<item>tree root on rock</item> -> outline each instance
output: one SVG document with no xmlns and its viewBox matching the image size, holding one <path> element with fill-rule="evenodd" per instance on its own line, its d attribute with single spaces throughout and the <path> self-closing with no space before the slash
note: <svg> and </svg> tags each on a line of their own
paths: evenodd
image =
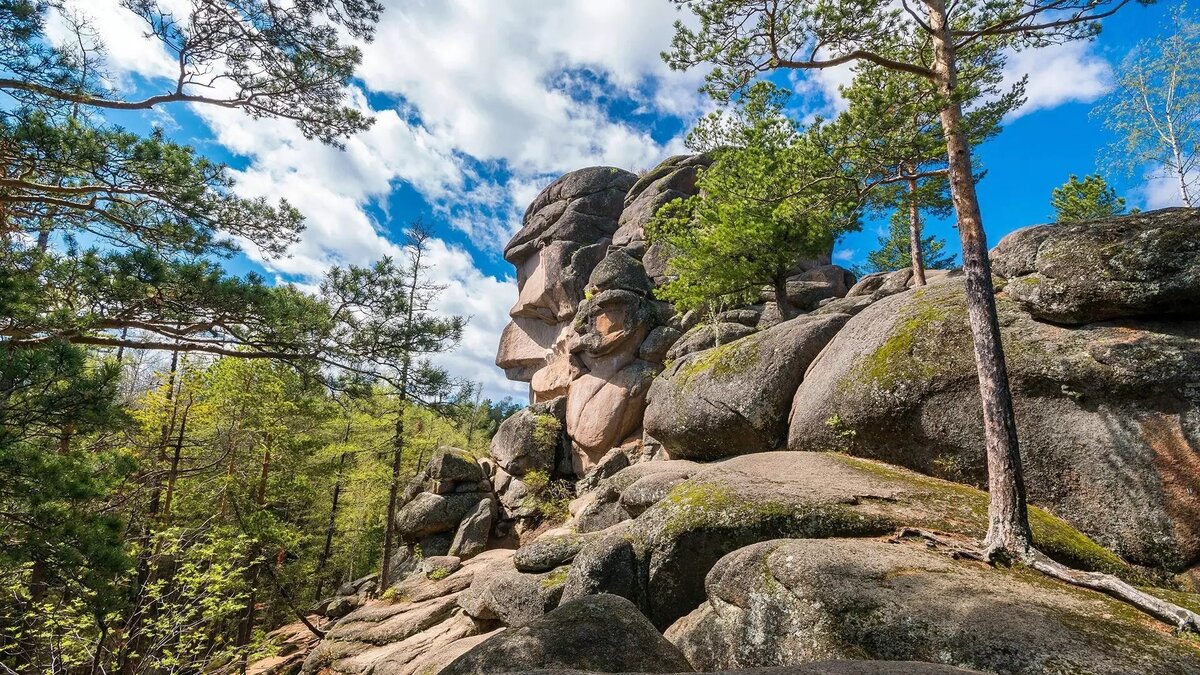
<svg viewBox="0 0 1200 675">
<path fill-rule="evenodd" d="M 1031 549 L 1026 559 L 1027 564 L 1034 569 L 1046 575 L 1069 584 L 1101 592 L 1124 602 L 1180 630 L 1200 634 L 1200 615 L 1185 608 L 1147 593 L 1113 575 L 1076 570 L 1055 561 L 1035 549 Z"/>
<path fill-rule="evenodd" d="M 1113 575 L 1096 572 L 1077 570 L 1053 560 L 1031 546 L 1018 560 L 1033 569 L 1059 581 L 1075 586 L 1103 593 L 1127 604 L 1181 631 L 1200 634 L 1200 614 L 1145 592 Z M 893 542 L 915 537 L 925 540 L 931 548 L 942 547 L 953 559 L 968 559 L 993 564 L 997 561 L 979 549 L 947 537 L 941 533 L 919 528 L 902 527 L 887 540 Z"/>
</svg>

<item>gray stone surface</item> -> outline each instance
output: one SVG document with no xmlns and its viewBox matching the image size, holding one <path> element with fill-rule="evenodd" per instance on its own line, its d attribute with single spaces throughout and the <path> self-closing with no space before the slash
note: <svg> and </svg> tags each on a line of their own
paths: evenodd
<svg viewBox="0 0 1200 675">
<path fill-rule="evenodd" d="M 743 548 L 723 558 L 709 573 L 706 585 L 709 601 L 670 628 L 667 634 L 699 671 L 782 665 L 837 658 L 933 661 L 991 672 L 1020 674 L 1063 673 L 1192 673 L 1200 671 L 1200 651 L 1155 625 L 1151 620 L 1104 595 L 1048 581 L 1034 573 L 954 560 L 944 552 L 928 550 L 921 542 L 891 543 L 867 540 L 774 540 Z"/>
<path fill-rule="evenodd" d="M 514 565 L 518 571 L 529 573 L 544 573 L 571 562 L 587 542 L 591 540 L 595 535 L 570 534 L 558 536 L 543 536 L 517 550 L 514 556 Z"/>
<path fill-rule="evenodd" d="M 528 251 L 553 240 L 563 240 L 590 244 L 605 238 L 610 238 L 617 228 L 616 220 L 622 212 L 624 199 L 636 179 L 633 174 L 613 167 L 591 167 L 566 174 L 547 187 L 529 206 L 526 212 L 523 227 L 505 248 L 505 259 L 514 262 L 528 256 Z"/>
<path fill-rule="evenodd" d="M 497 509 L 495 502 L 490 496 L 480 500 L 472 511 L 466 515 L 460 523 L 449 548 L 449 555 L 468 559 L 483 552 L 486 548 Z"/>
<path fill-rule="evenodd" d="M 511 476 L 520 477 L 530 471 L 541 471 L 549 473 L 554 469 L 557 454 L 562 452 L 565 425 L 566 397 L 560 396 L 550 401 L 534 404 L 517 412 L 502 422 L 491 442 L 490 455 L 499 467 Z"/>
<path fill-rule="evenodd" d="M 756 332 L 756 328 L 741 323 L 729 322 L 711 323 L 705 322 L 698 325 L 680 337 L 668 351 L 666 358 L 671 362 L 689 354 L 711 348 L 718 344 L 724 345 Z"/>
<path fill-rule="evenodd" d="M 1200 211 L 1180 208 L 1146 212 L 1102 221 L 1038 226 L 1021 229 L 1005 237 L 992 252 L 993 271 L 1009 278 L 1004 290 L 1036 318 L 1066 324 L 1082 324 L 1120 318 L 1182 316 L 1200 318 Z"/>
<path fill-rule="evenodd" d="M 430 461 L 427 469 L 429 478 L 444 483 L 464 483 L 477 484 L 485 478 L 482 468 L 471 455 L 459 449 L 445 447 L 439 449 Z"/>
<path fill-rule="evenodd" d="M 1010 296 L 997 297 L 1029 496 L 1133 562 L 1180 571 L 1200 561 L 1200 345 L 1200 321 L 1152 322 L 1138 321 L 1067 328 L 1033 320 Z M 795 450 L 839 450 L 883 460 L 954 481 L 983 486 L 986 474 L 981 407 L 961 279 L 952 279 L 880 300 L 849 322 L 816 360 L 795 395 L 790 421 L 789 447 Z"/>
<path fill-rule="evenodd" d="M 672 490 L 689 476 L 691 472 L 659 472 L 645 476 L 632 483 L 620 493 L 620 504 L 626 512 L 635 517 L 666 497 Z"/>
<path fill-rule="evenodd" d="M 429 535 L 454 531 L 465 517 L 474 510 L 479 501 L 490 497 L 489 493 L 458 493 L 439 495 L 423 491 L 396 513 L 396 524 L 397 532 L 404 540 L 415 541 Z"/>
<path fill-rule="evenodd" d="M 564 605 L 523 627 L 501 632 L 458 658 L 442 671 L 440 675 L 485 675 L 525 671 L 540 668 L 579 668 L 608 673 L 623 672 L 666 673 L 691 672 L 691 667 L 679 651 L 666 641 L 630 601 L 611 595 L 588 596 Z"/>
<path fill-rule="evenodd" d="M 672 458 L 705 460 L 777 449 L 786 442 L 787 418 L 793 396 L 809 364 L 850 317 L 836 314 L 823 316 L 802 316 L 769 329 L 713 349 L 695 353 L 672 364 L 652 385 L 644 421 L 645 432 L 659 441 Z"/>
<path fill-rule="evenodd" d="M 572 564 L 563 591 L 562 602 L 568 602 L 588 595 L 611 594 L 626 598 L 640 607 L 647 607 L 646 590 L 642 581 L 641 567 L 637 553 L 631 543 L 620 532 L 593 538 L 582 548 Z"/>
<path fill-rule="evenodd" d="M 496 621 L 505 626 L 522 626 L 538 618 L 558 605 L 566 575 L 553 573 L 541 574 L 526 574 L 513 569 L 495 568 L 475 575 L 470 587 L 458 597 L 458 603 L 469 616 L 485 621 Z"/>
<path fill-rule="evenodd" d="M 576 517 L 576 531 L 583 534 L 601 531 L 629 519 L 631 515 L 620 505 L 620 493 L 611 487 L 602 485 L 596 492 L 594 497 Z"/>
</svg>

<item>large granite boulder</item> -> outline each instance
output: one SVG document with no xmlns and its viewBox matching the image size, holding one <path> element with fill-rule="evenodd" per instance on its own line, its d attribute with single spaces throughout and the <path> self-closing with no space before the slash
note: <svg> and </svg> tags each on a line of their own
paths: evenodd
<svg viewBox="0 0 1200 675">
<path fill-rule="evenodd" d="M 732 455 L 775 450 L 784 444 L 791 401 L 807 367 L 850 317 L 846 315 L 832 314 L 820 316 L 801 316 L 768 329 L 715 348 L 694 353 L 675 362 L 651 386 L 645 421 L 646 433 L 658 441 L 672 458 L 710 460 Z"/>
<path fill-rule="evenodd" d="M 540 471 L 549 474 L 556 468 L 559 456 L 564 451 L 566 403 L 566 397 L 559 397 L 548 401 L 534 404 L 515 413 L 501 423 L 490 445 L 490 455 L 497 465 L 508 474 L 519 478 L 531 471 Z"/>
<path fill-rule="evenodd" d="M 511 568 L 497 567 L 475 575 L 470 587 L 458 597 L 457 603 L 471 617 L 484 622 L 497 622 L 505 626 L 513 627 L 527 624 L 540 617 L 557 606 L 561 597 L 566 576 L 566 569 L 562 573 L 528 574 L 519 572 Z"/>
<path fill-rule="evenodd" d="M 670 673 L 693 672 L 687 661 L 628 600 L 611 595 L 596 595 L 566 603 L 544 616 L 522 627 L 501 632 L 451 662 L 439 675 L 486 675 L 542 669 L 576 669 L 605 673 Z"/>
<path fill-rule="evenodd" d="M 639 178 L 626 195 L 625 206 L 620 218 L 620 227 L 613 237 L 613 245 L 621 248 L 643 261 L 650 277 L 657 285 L 666 281 L 666 265 L 670 252 L 661 244 L 650 245 L 646 240 L 645 227 L 661 207 L 676 199 L 684 199 L 697 193 L 696 181 L 701 170 L 712 163 L 711 156 L 702 155 L 683 155 L 671 157 Z"/>
<path fill-rule="evenodd" d="M 511 379 L 530 382 L 532 400 L 537 402 L 563 395 L 576 372 L 568 346 L 572 336 L 571 321 L 584 298 L 590 273 L 605 257 L 612 236 L 617 230 L 625 196 L 637 178 L 631 173 L 611 167 L 594 167 L 566 174 L 542 191 L 526 211 L 523 227 L 505 248 L 505 259 L 516 267 L 519 297 L 510 314 L 513 320 L 503 333 L 496 361 Z"/>
<path fill-rule="evenodd" d="M 640 588 L 645 590 L 639 604 L 656 625 L 663 629 L 704 601 L 704 575 L 722 556 L 747 545 L 777 538 L 869 537 L 887 534 L 907 526 L 937 529 L 980 539 L 986 531 L 986 494 L 975 489 L 857 458 L 827 453 L 800 453 L 783 451 L 738 456 L 699 468 L 641 515 L 601 534 L 615 533 L 629 542 L 636 557 Z M 1120 559 L 1037 507 L 1030 510 L 1036 545 L 1047 554 L 1081 568 L 1124 574 L 1130 570 Z M 571 573 L 567 585 L 604 593 L 609 580 L 619 585 L 613 591 L 630 588 L 619 572 L 626 564 L 627 552 L 595 535 L 576 556 L 587 563 Z M 606 482 L 603 488 L 624 492 L 654 472 L 649 467 L 676 462 L 651 462 L 632 466 Z M 601 553 L 608 550 L 615 560 L 606 563 Z"/>
<path fill-rule="evenodd" d="M 1083 324 L 1118 318 L 1183 316 L 1197 318 L 1200 312 L 1200 210 L 1178 208 L 1153 211 L 1099 221 L 1036 226 L 1019 230 L 1005 237 L 991 253 L 995 272 L 1009 278 L 1004 290 L 1036 318 L 1066 324 Z"/>
<path fill-rule="evenodd" d="M 1020 674 L 1063 673 L 1144 673 L 1179 674 L 1200 672 L 1200 650 L 1185 637 L 1169 634 L 1153 619 L 1103 594 L 1054 583 L 1026 570 L 997 568 L 949 557 L 946 552 L 930 550 L 920 542 L 885 542 L 876 540 L 808 539 L 763 542 L 734 552 L 718 562 L 707 577 L 708 601 L 669 629 L 667 635 L 700 671 L 795 664 L 826 659 L 883 659 L 939 662 L 989 672 Z"/>
<path fill-rule="evenodd" d="M 456 493 L 441 495 L 430 492 L 423 492 L 396 513 L 396 531 L 401 538 L 408 541 L 418 541 L 428 535 L 454 531 L 467 516 L 473 512 L 478 504 L 483 500 L 491 498 L 489 493 Z"/>
<path fill-rule="evenodd" d="M 588 287 L 595 290 L 580 306 L 573 325 L 577 336 L 570 349 L 580 363 L 581 373 L 569 384 L 566 415 L 566 428 L 572 444 L 575 474 L 582 475 L 610 450 L 632 439 L 640 438 L 646 395 L 660 366 L 639 358 L 640 347 L 653 328 L 662 322 L 667 310 L 645 290 L 610 286 L 606 283 L 623 277 L 619 275 L 615 277 L 605 276 Z M 628 262 L 633 260 L 619 251 L 612 254 Z"/>
<path fill-rule="evenodd" d="M 1036 321 L 1003 293 L 997 299 L 1030 500 L 1046 506 L 1131 561 L 1181 572 L 1200 560 L 1200 321 L 1099 323 L 1070 329 Z M 850 321 L 811 366 L 795 395 L 788 444 L 794 450 L 837 450 L 878 459 L 955 481 L 984 486 L 986 470 L 980 399 L 961 280 L 951 280 L 879 300 Z"/>
</svg>

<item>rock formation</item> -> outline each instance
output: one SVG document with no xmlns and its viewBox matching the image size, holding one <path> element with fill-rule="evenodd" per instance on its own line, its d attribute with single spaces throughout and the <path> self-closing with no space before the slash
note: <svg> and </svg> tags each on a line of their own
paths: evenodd
<svg viewBox="0 0 1200 675">
<path fill-rule="evenodd" d="M 316 645 L 294 631 L 277 634 L 293 650 L 257 672 L 293 672 L 302 659 L 304 673 L 554 673 L 611 672 L 886 673 L 1200 672 L 1200 645 L 1117 600 L 1024 570 L 993 567 L 956 555 L 986 533 L 987 496 L 978 394 L 960 272 L 932 270 L 926 287 L 914 289 L 910 269 L 859 278 L 823 258 L 799 262 L 787 286 L 788 300 L 804 314 L 782 322 L 768 290 L 750 307 L 680 314 L 653 294 L 669 277 L 669 250 L 646 241 L 644 226 L 663 203 L 693 194 L 704 156 L 680 156 L 641 176 L 602 166 L 565 175 L 537 196 L 504 256 L 516 266 L 520 295 L 496 357 L 510 378 L 530 383 L 531 405 L 502 423 L 484 460 L 442 449 L 406 493 L 396 524 L 407 547 L 391 562 L 397 584 L 381 599 L 369 597 L 373 576 L 344 585 L 338 598 L 318 606 L 328 635 Z M 993 251 L 1001 317 L 1029 489 L 1034 543 L 1048 557 L 1076 568 L 1116 575 L 1195 611 L 1199 604 L 1200 528 L 1200 212 L 1166 210 L 1093 223 L 1029 228 L 1011 234 Z M 575 488 L 566 523 L 543 524 L 531 490 L 548 483 Z"/>
<path fill-rule="evenodd" d="M 1048 507 L 1131 561 L 1179 573 L 1200 563 L 1200 326 L 1194 311 L 1200 290 L 1187 270 L 1200 269 L 1200 244 L 1195 243 L 1200 219 L 1191 211 L 1173 210 L 1092 223 L 1085 237 L 1081 225 L 1032 227 L 1005 238 L 994 251 L 995 269 L 1012 275 L 997 298 L 1030 499 Z M 986 472 L 977 385 L 961 281 L 951 279 L 924 289 L 892 296 L 865 309 L 846 325 L 811 367 L 793 403 L 789 446 L 796 450 L 834 449 L 872 457 L 964 483 L 984 485 Z M 1137 269 L 1127 257 L 1130 250 L 1162 254 Z M 1038 319 L 1050 315 L 1061 322 L 1106 319 L 1081 325 L 1061 325 Z M 1167 304 L 1182 316 L 1161 312 Z M 1163 288 L 1175 289 L 1167 303 Z"/>
</svg>

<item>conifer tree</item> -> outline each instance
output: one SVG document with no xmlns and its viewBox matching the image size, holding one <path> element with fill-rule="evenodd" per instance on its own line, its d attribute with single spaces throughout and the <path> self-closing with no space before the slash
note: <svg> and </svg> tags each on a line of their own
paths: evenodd
<svg viewBox="0 0 1200 675">
<path fill-rule="evenodd" d="M 1125 199 L 1117 195 L 1116 191 L 1099 175 L 1088 175 L 1081 180 L 1072 174 L 1066 184 L 1052 190 L 1051 205 L 1054 209 L 1056 222 L 1074 222 L 1094 220 L 1125 214 Z"/>
<path fill-rule="evenodd" d="M 857 228 L 858 196 L 852 181 L 836 174 L 835 161 L 829 157 L 824 130 L 819 123 L 802 134 L 782 111 L 787 94 L 764 82 L 749 90 L 734 113 L 708 116 L 688 138 L 693 149 L 712 152 L 715 161 L 698 178 L 699 194 L 669 203 L 658 212 L 646 230 L 650 239 L 667 243 L 675 250 L 668 267 L 674 279 L 659 290 L 662 296 L 685 310 L 744 296 L 757 296 L 761 287 L 770 286 L 781 315 L 788 319 L 797 313 L 787 300 L 787 279 L 801 259 L 818 257 L 829 250 L 839 233 Z"/>
<path fill-rule="evenodd" d="M 889 230 L 887 236 L 880 236 L 878 240 L 879 248 L 867 254 L 867 262 L 857 271 L 862 274 L 900 270 L 914 265 L 912 256 L 914 248 L 911 241 L 911 216 L 904 210 L 896 210 L 889 221 Z M 931 235 L 922 238 L 917 249 L 924 265 L 932 269 L 949 269 L 955 266 L 955 255 L 945 252 L 946 242 L 939 237 Z"/>
</svg>

